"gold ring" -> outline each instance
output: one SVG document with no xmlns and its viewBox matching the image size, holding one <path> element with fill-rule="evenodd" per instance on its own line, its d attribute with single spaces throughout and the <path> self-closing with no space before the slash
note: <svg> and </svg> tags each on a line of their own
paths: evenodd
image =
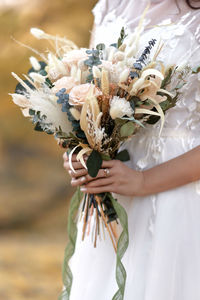
<svg viewBox="0 0 200 300">
<path fill-rule="evenodd" d="M 110 171 L 107 167 L 105 170 L 104 168 L 104 173 L 107 178 L 110 173 Z"/>
</svg>

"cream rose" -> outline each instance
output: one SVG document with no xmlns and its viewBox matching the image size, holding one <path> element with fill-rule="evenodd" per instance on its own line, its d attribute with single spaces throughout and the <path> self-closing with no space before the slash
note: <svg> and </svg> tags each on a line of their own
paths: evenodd
<svg viewBox="0 0 200 300">
<path fill-rule="evenodd" d="M 54 87 L 52 89 L 53 92 L 56 93 L 63 88 L 65 88 L 67 93 L 69 93 L 71 90 L 76 84 L 74 78 L 69 76 L 65 76 L 59 79 L 55 82 L 54 83 Z"/>
<path fill-rule="evenodd" d="M 76 65 L 81 61 L 86 60 L 88 57 L 86 51 L 86 49 L 80 49 L 78 50 L 74 50 L 70 51 L 64 55 L 63 59 L 62 60 L 62 61 L 65 65 L 70 66 L 74 64 L 76 64 Z"/>
<path fill-rule="evenodd" d="M 69 94 L 69 103 L 72 105 L 83 105 L 85 101 L 87 95 L 91 87 L 94 87 L 94 96 L 98 97 L 96 96 L 102 95 L 102 92 L 92 84 L 87 83 L 85 84 L 78 85 L 73 87 Z"/>
</svg>

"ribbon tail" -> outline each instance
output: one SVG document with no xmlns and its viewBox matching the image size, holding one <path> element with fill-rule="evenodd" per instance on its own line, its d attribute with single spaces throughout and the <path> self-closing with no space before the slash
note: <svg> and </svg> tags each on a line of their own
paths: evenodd
<svg viewBox="0 0 200 300">
<path fill-rule="evenodd" d="M 108 195 L 118 216 L 120 223 L 122 227 L 122 231 L 118 240 L 116 258 L 116 279 L 118 286 L 118 290 L 113 297 L 112 300 L 123 300 L 124 296 L 126 280 L 127 274 L 126 276 L 126 271 L 121 261 L 128 247 L 129 242 L 128 223 L 128 219 L 127 214 L 125 210 L 113 197 L 109 192 Z"/>
<path fill-rule="evenodd" d="M 77 238 L 77 228 L 75 220 L 76 220 L 76 217 L 82 196 L 82 193 L 80 192 L 80 188 L 78 188 L 71 200 L 69 211 L 68 220 L 68 224 L 67 228 L 69 241 L 65 250 L 63 265 L 62 271 L 63 283 L 64 287 L 62 292 L 58 299 L 59 300 L 70 300 L 70 295 L 73 278 L 73 276 L 71 270 L 69 266 L 69 261 L 70 259 L 73 255 L 75 251 L 75 247 Z"/>
</svg>

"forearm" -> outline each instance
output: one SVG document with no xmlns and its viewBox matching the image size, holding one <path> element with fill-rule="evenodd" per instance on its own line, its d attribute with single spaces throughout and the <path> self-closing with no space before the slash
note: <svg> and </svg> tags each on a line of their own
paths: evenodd
<svg viewBox="0 0 200 300">
<path fill-rule="evenodd" d="M 154 194 L 175 188 L 189 183 L 200 179 L 200 146 L 195 148 L 182 155 L 177 157 L 157 166 L 147 170 L 143 171 L 143 180 L 144 186 L 141 192 L 142 196 Z"/>
</svg>

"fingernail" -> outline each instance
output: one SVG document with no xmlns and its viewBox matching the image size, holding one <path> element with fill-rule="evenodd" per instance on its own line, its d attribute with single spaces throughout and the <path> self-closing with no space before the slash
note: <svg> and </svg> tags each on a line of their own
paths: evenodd
<svg viewBox="0 0 200 300">
<path fill-rule="evenodd" d="M 87 179 L 86 178 L 84 175 L 83 177 L 81 177 L 80 181 L 83 182 Z"/>
<path fill-rule="evenodd" d="M 70 175 L 72 175 L 72 171 L 70 170 L 68 171 Z"/>
<path fill-rule="evenodd" d="M 79 189 L 83 192 L 86 192 L 88 190 L 84 187 L 82 187 Z"/>
<path fill-rule="evenodd" d="M 75 180 L 75 178 L 73 178 L 72 177 L 71 182 L 74 182 Z"/>
</svg>

